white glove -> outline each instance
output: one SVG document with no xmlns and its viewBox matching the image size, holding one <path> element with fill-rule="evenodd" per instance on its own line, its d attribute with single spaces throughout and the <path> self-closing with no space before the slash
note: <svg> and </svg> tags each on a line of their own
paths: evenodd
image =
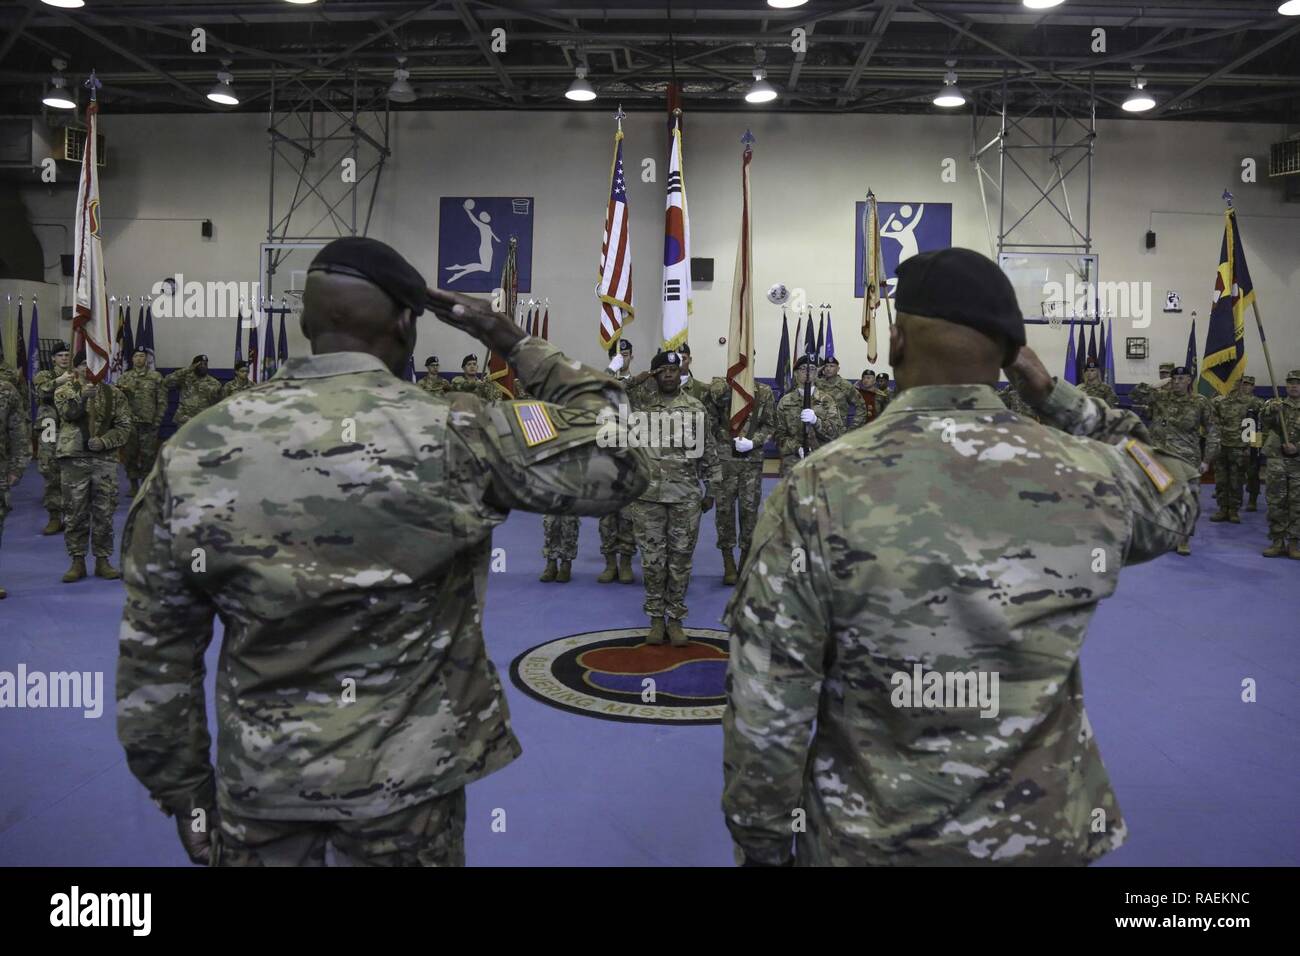
<svg viewBox="0 0 1300 956">
<path fill-rule="evenodd" d="M 818 420 L 814 410 L 811 408 L 802 409 L 800 417 L 801 421 L 802 422 L 809 425 L 815 425 Z"/>
<path fill-rule="evenodd" d="M 607 372 L 616 373 L 622 369 L 624 365 L 624 361 L 621 353 L 616 353 L 615 355 L 607 367 Z"/>
<path fill-rule="evenodd" d="M 733 439 L 736 452 L 745 453 L 751 451 L 754 446 L 753 440 L 743 437 L 737 437 Z"/>
<path fill-rule="evenodd" d="M 805 451 L 803 447 L 798 447 L 798 456 L 801 460 L 805 457 Z"/>
</svg>

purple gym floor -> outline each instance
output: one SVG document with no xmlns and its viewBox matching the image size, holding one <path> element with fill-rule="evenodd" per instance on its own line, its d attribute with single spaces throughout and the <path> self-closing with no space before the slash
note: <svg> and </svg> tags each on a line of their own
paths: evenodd
<svg viewBox="0 0 1300 956">
<path fill-rule="evenodd" d="M 1125 572 L 1117 594 L 1100 608 L 1082 658 L 1089 714 L 1129 828 L 1129 842 L 1102 865 L 1297 865 L 1300 861 L 1298 814 L 1300 682 L 1300 561 L 1262 559 L 1266 528 L 1263 503 L 1239 525 L 1201 523 L 1189 559 L 1171 555 Z M 486 641 L 502 675 L 523 754 L 512 766 L 470 787 L 466 854 L 471 865 L 732 865 L 730 842 L 720 813 L 721 731 L 717 725 L 677 727 L 596 720 L 549 707 L 519 693 L 506 677 L 510 661 L 524 649 L 567 634 L 642 625 L 640 575 L 635 586 L 595 583 L 601 563 L 595 519 L 584 519 L 572 584 L 541 584 L 541 517 L 520 513 L 500 528 L 493 543 L 506 551 L 506 571 L 490 575 Z M 68 564 L 61 537 L 41 538 L 40 478 L 33 467 L 16 490 L 0 553 L 0 582 L 11 596 L 0 604 L 0 670 L 103 670 L 105 709 L 99 720 L 68 710 L 0 710 L 0 865 L 185 865 L 171 822 L 161 816 L 129 773 L 115 735 L 112 686 L 123 593 L 120 583 L 91 579 L 69 586 L 59 581 Z M 726 599 L 711 514 L 701 527 L 687 624 L 716 628 Z M 1257 703 L 1241 702 L 1243 679 L 1257 684 Z M 496 810 L 505 810 L 505 832 L 492 829 Z M 1211 488 L 1202 489 L 1205 514 L 1214 510 Z M 220 637 L 208 655 L 209 687 Z M 128 503 L 123 499 L 117 521 L 119 533 Z"/>
</svg>

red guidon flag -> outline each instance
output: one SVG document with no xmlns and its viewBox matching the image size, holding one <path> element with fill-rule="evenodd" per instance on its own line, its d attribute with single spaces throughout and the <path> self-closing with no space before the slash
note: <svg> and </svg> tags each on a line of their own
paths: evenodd
<svg viewBox="0 0 1300 956">
<path fill-rule="evenodd" d="M 100 202 L 96 160 L 97 142 L 97 103 L 93 99 L 87 109 L 87 132 L 80 176 L 75 225 L 74 250 L 75 255 L 73 332 L 74 352 L 84 348 L 87 356 L 88 376 L 94 382 L 104 381 L 110 370 L 113 335 L 107 298 L 105 267 L 100 232 Z"/>
<path fill-rule="evenodd" d="M 877 350 L 875 328 L 875 314 L 881 303 L 883 285 L 886 279 L 880 244 L 879 223 L 877 202 L 873 192 L 868 191 L 862 220 L 863 276 L 864 293 L 863 298 L 862 335 L 867 345 L 867 360 L 874 363 L 877 359 Z"/>
<path fill-rule="evenodd" d="M 730 389 L 729 427 L 732 437 L 740 436 L 753 409 L 755 388 L 752 362 L 753 312 L 750 182 L 750 166 L 754 139 L 748 130 L 742 140 L 744 147 L 742 159 L 742 209 L 740 235 L 734 275 L 728 344 L 728 365 L 726 378 Z"/>
</svg>

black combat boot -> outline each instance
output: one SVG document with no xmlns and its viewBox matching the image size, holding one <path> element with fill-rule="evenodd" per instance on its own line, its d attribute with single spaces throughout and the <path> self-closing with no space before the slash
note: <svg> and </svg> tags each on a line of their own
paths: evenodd
<svg viewBox="0 0 1300 956">
<path fill-rule="evenodd" d="M 724 571 L 722 583 L 729 586 L 736 584 L 737 578 L 737 569 L 731 549 L 726 549 L 722 552 Z"/>
<path fill-rule="evenodd" d="M 539 579 L 542 582 L 554 582 L 557 578 L 557 563 L 555 559 L 547 559 L 544 570 Z"/>
</svg>

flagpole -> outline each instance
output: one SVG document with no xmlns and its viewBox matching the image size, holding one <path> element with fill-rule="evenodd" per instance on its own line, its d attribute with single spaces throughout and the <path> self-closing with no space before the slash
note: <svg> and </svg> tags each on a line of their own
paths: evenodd
<svg viewBox="0 0 1300 956">
<path fill-rule="evenodd" d="M 1257 303 L 1257 295 L 1252 295 L 1251 300 L 1252 311 L 1256 320 L 1258 333 L 1275 399 L 1280 401 L 1280 393 L 1274 372 L 1270 354 L 1260 312 Z M 1279 415 L 1278 417 L 1284 443 L 1289 445 L 1291 442 L 1287 432 L 1285 416 Z M 1226 190 L 1223 196 L 1229 209 L 1233 211 L 1233 215 L 1235 220 L 1235 212 L 1232 193 Z"/>
</svg>

